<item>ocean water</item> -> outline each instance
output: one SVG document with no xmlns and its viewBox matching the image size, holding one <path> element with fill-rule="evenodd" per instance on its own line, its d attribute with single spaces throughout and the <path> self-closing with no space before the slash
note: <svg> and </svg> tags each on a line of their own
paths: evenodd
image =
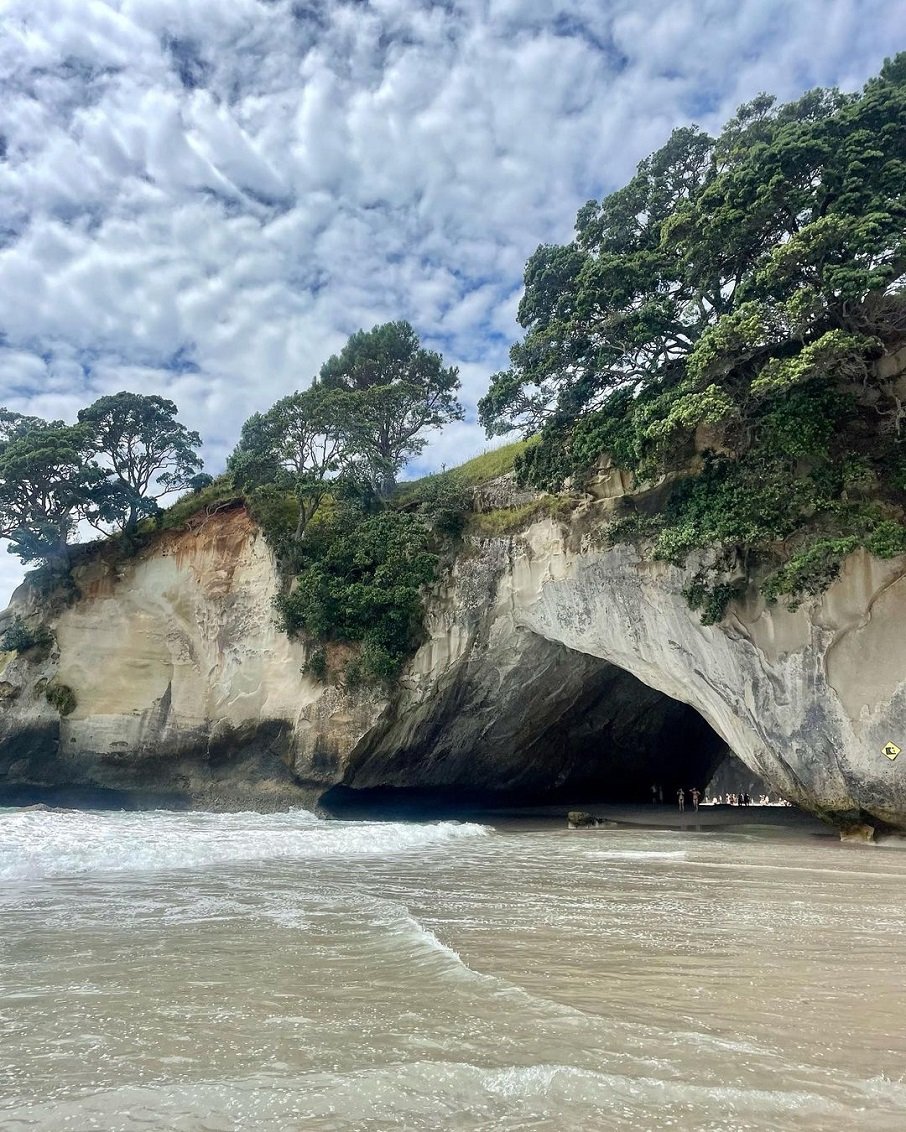
<svg viewBox="0 0 906 1132">
<path fill-rule="evenodd" d="M 300 810 L 286 815 L 3 811 L 0 819 L 0 1130 L 254 1130 L 506 1129 L 897 1130 L 906 1129 L 906 852 L 840 846 L 834 841 L 754 826 L 729 832 L 491 828 L 469 823 L 326 822 Z"/>
</svg>

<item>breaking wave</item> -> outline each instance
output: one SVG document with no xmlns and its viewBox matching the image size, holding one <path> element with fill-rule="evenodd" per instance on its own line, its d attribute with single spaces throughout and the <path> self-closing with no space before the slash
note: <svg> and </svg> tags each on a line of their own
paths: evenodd
<svg viewBox="0 0 906 1132">
<path fill-rule="evenodd" d="M 390 856 L 487 835 L 490 830 L 477 824 L 448 822 L 424 824 L 389 822 L 348 822 L 323 820 L 304 809 L 275 814 L 241 813 L 236 814 L 153 812 L 125 813 L 65 811 L 53 812 L 15 810 L 0 812 L 0 880 L 23 880 L 101 873 L 132 873 L 179 869 L 203 869 L 215 865 L 273 860 L 350 859 Z"/>
</svg>

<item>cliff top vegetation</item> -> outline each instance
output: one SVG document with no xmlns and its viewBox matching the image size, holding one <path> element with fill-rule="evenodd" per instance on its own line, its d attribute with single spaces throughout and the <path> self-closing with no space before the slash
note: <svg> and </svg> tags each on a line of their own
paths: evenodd
<svg viewBox="0 0 906 1132">
<path fill-rule="evenodd" d="M 202 462 L 197 453 L 202 438 L 177 421 L 177 406 L 166 398 L 123 392 L 103 397 L 79 412 L 76 424 L 44 420 L 0 409 L 0 534 L 24 562 L 41 562 L 64 575 L 71 563 L 71 543 L 80 523 L 86 523 L 102 534 L 134 535 L 142 518 L 159 512 L 158 500 L 170 492 L 186 487 L 200 488 L 211 480 L 201 472 Z"/>
<path fill-rule="evenodd" d="M 842 556 L 861 545 L 880 557 L 906 552 L 903 382 L 881 360 L 906 342 L 906 55 L 899 55 L 857 95 L 817 89 L 784 106 L 765 94 L 742 106 L 716 138 L 692 126 L 676 130 L 624 188 L 579 210 L 571 243 L 539 247 L 527 264 L 519 317 L 526 336 L 512 348 L 510 368 L 494 376 L 479 412 L 489 432 L 540 436 L 515 462 L 520 481 L 543 490 L 560 490 L 568 479 L 579 487 L 604 452 L 644 484 L 691 465 L 696 450 L 704 460 L 678 482 L 659 515 L 640 515 L 631 506 L 611 530 L 612 539 L 636 538 L 656 557 L 683 564 L 693 554 L 699 569 L 688 596 L 709 621 L 720 619 L 730 598 L 756 579 L 770 598 L 818 592 L 832 580 Z"/>
</svg>

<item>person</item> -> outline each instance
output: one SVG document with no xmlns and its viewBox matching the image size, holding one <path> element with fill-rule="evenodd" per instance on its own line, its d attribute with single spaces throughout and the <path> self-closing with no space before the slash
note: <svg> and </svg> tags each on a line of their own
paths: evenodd
<svg viewBox="0 0 906 1132">
<path fill-rule="evenodd" d="M 652 783 L 651 790 L 651 804 L 657 804 L 657 785 Z"/>
<path fill-rule="evenodd" d="M 694 787 L 691 792 L 691 796 L 693 804 L 694 811 L 698 811 L 700 798 L 700 793 L 697 787 Z"/>
<path fill-rule="evenodd" d="M 684 812 L 685 804 L 685 793 L 684 788 L 680 787 L 677 793 L 678 808 L 680 812 Z"/>
</svg>

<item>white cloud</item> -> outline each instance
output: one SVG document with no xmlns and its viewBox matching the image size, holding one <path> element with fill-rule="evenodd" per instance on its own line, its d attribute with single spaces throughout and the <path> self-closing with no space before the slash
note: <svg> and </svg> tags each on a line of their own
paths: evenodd
<svg viewBox="0 0 906 1132">
<path fill-rule="evenodd" d="M 209 468 L 219 470 L 246 416 L 308 380 L 353 330 L 390 318 L 409 318 L 429 344 L 460 365 L 470 419 L 432 442 L 425 459 L 452 464 L 487 445 L 474 421 L 474 405 L 518 332 L 514 320 L 524 262 L 539 242 L 568 239 L 577 207 L 626 181 L 636 162 L 690 117 L 714 128 L 743 100 L 765 88 L 787 98 L 816 83 L 856 86 L 877 69 L 903 23 L 904 0 L 673 0 L 451 0 L 444 4 L 414 0 L 40 0 L 9 0 L 0 32 L 0 128 L 7 156 L 0 163 L 0 402 L 22 411 L 72 418 L 82 404 L 121 387 L 158 391 L 177 400 L 184 421 L 204 435 Z M 0 591 L 12 575 L 2 563 Z"/>
</svg>

